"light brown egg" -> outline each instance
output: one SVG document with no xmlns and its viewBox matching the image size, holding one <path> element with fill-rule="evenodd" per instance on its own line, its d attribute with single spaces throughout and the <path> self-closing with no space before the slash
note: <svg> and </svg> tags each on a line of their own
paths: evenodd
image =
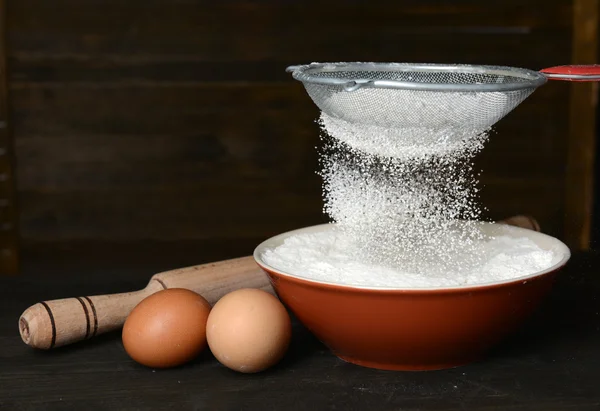
<svg viewBox="0 0 600 411">
<path fill-rule="evenodd" d="M 220 299 L 213 308 L 209 316 L 207 324 L 207 338 L 210 349 L 219 362 L 233 370 L 246 373 L 253 373 L 261 371 L 277 363 L 284 355 L 289 345 L 291 336 L 291 321 L 285 308 L 277 298 L 267 292 L 256 289 L 242 289 L 231 292 Z"/>
<path fill-rule="evenodd" d="M 123 328 L 122 339 L 124 347 L 129 356 L 137 362 L 152 368 L 163 368 L 174 367 L 185 363 L 193 359 L 207 346 L 206 335 L 206 323 L 211 308 L 209 303 L 200 295 L 189 290 L 176 288 L 160 291 L 151 295 L 140 302 L 132 311 L 126 320 Z"/>
</svg>

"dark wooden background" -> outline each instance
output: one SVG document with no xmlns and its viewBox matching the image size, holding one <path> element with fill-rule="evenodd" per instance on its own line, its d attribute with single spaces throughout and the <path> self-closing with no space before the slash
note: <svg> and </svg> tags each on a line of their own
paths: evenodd
<svg viewBox="0 0 600 411">
<path fill-rule="evenodd" d="M 2 214 L 7 221 L 18 218 L 2 238 L 19 239 L 26 255 L 35 255 L 35 250 L 59 248 L 75 254 L 116 244 L 121 252 L 143 244 L 181 243 L 215 248 L 214 257 L 250 253 L 258 241 L 280 232 L 323 221 L 317 163 L 318 128 L 315 123 L 318 112 L 300 84 L 283 71 L 287 65 L 317 61 L 401 61 L 500 64 L 537 69 L 570 62 L 595 63 L 598 1 L 517 0 L 489 1 L 301 1 L 99 0 L 5 0 L 5 54 L 8 65 L 6 101 L 13 159 L 15 197 L 11 200 L 18 212 Z M 494 219 L 525 212 L 538 218 L 545 232 L 562 238 L 578 249 L 589 246 L 594 121 L 595 87 L 579 84 L 578 99 L 574 104 L 569 83 L 553 82 L 542 87 L 497 126 L 497 131 L 478 160 L 484 186 L 482 199 Z M 4 193 L 10 197 L 10 180 Z"/>
</svg>

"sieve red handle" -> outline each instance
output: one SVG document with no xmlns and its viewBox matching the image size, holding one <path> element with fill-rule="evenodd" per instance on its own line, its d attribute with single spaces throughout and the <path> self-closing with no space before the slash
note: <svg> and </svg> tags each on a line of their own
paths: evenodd
<svg viewBox="0 0 600 411">
<path fill-rule="evenodd" d="M 562 66 L 556 66 L 540 70 L 549 80 L 576 81 L 600 81 L 600 65 L 564 65 Z"/>
</svg>

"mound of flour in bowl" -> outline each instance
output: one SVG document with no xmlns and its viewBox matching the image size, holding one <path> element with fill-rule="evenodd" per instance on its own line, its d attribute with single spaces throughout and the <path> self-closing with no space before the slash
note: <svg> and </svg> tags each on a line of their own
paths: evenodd
<svg viewBox="0 0 600 411">
<path fill-rule="evenodd" d="M 483 239 L 470 248 L 469 252 L 475 251 L 480 256 L 479 263 L 466 270 L 446 270 L 445 261 L 428 261 L 429 271 L 425 266 L 418 272 L 404 270 L 399 266 L 378 265 L 362 261 L 357 256 L 352 238 L 345 235 L 342 229 L 330 229 L 314 233 L 301 233 L 287 238 L 280 246 L 266 250 L 262 256 L 264 262 L 278 270 L 309 279 L 352 286 L 402 288 L 412 288 L 466 286 L 507 280 L 533 274 L 546 269 L 558 262 L 559 256 L 551 251 L 543 250 L 528 238 L 502 235 Z M 460 260 L 461 256 L 457 255 L 455 259 Z"/>
</svg>

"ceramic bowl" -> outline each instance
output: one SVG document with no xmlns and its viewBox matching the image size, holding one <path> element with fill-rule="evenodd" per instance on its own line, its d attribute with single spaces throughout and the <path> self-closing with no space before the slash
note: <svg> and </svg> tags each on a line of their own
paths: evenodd
<svg viewBox="0 0 600 411">
<path fill-rule="evenodd" d="M 395 288 L 350 286 L 313 280 L 303 277 L 301 272 L 284 272 L 265 263 L 262 258 L 264 251 L 280 245 L 287 237 L 297 234 L 333 229 L 333 224 L 312 226 L 278 235 L 263 242 L 254 250 L 254 258 L 260 267 L 267 273 L 276 292 L 282 301 L 306 327 L 338 357 L 348 362 L 367 367 L 391 370 L 428 370 L 450 368 L 480 360 L 495 345 L 515 331 L 536 308 L 550 289 L 557 273 L 569 260 L 570 252 L 567 246 L 555 238 L 535 231 L 486 222 L 482 229 L 489 233 L 529 238 L 543 249 L 552 250 L 558 257 L 552 266 L 540 272 L 506 281 L 467 286 L 402 289 Z"/>
</svg>

